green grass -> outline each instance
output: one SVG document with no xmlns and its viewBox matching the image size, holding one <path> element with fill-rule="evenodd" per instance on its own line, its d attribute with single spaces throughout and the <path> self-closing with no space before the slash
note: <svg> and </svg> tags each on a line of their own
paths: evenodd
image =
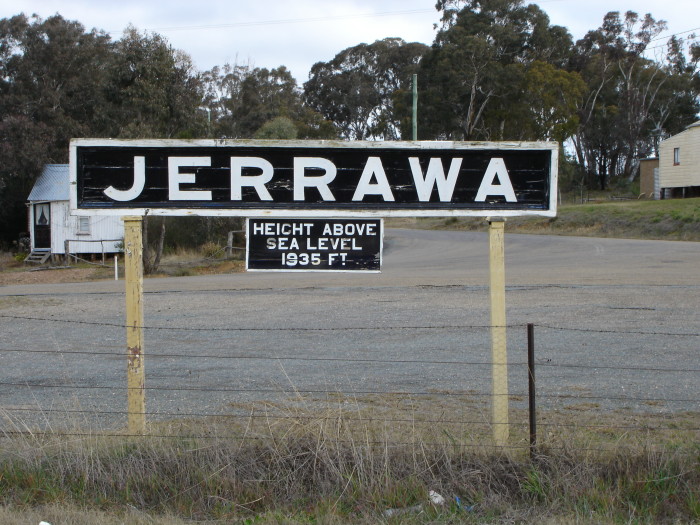
<svg viewBox="0 0 700 525">
<path fill-rule="evenodd" d="M 559 206 L 557 218 L 509 218 L 506 225 L 506 231 L 512 233 L 526 233 L 646 239 L 669 240 L 700 241 L 700 198 L 687 199 L 611 201 Z M 423 219 L 393 219 L 387 222 L 387 226 L 453 230 L 485 230 L 483 218 L 451 218 L 442 219 L 435 218 Z"/>
</svg>

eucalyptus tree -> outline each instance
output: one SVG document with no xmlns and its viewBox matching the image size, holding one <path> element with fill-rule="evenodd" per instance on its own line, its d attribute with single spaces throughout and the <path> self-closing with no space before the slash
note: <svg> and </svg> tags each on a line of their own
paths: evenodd
<svg viewBox="0 0 700 525">
<path fill-rule="evenodd" d="M 264 127 L 269 131 L 270 126 L 278 125 L 282 122 L 293 125 L 295 131 L 287 130 L 286 135 L 295 134 L 297 138 L 304 139 L 312 138 L 321 139 L 336 138 L 331 124 L 303 103 L 302 93 L 290 71 L 284 66 L 271 69 L 253 67 L 249 65 L 233 65 L 227 64 L 222 67 L 216 67 L 204 73 L 203 77 L 205 88 L 204 105 L 212 124 L 211 135 L 221 138 L 253 138 Z"/>
<path fill-rule="evenodd" d="M 397 99 L 410 90 L 413 73 L 416 73 L 427 46 L 417 43 L 407 43 L 399 38 L 387 38 L 370 44 L 360 44 L 343 50 L 328 62 L 318 62 L 312 67 L 308 81 L 304 85 L 304 99 L 306 104 L 336 126 L 339 135 L 344 139 L 359 140 L 377 139 L 394 140 L 402 137 L 402 121 L 405 127 L 405 104 L 402 113 L 398 111 Z"/>
<path fill-rule="evenodd" d="M 165 38 L 157 34 L 142 33 L 133 27 L 128 27 L 121 38 L 115 43 L 109 69 L 110 75 L 105 85 L 110 113 L 110 136 L 129 138 L 166 138 L 200 136 L 206 133 L 206 117 L 197 109 L 201 106 L 203 95 L 202 82 L 188 55 L 172 47 Z"/>
<path fill-rule="evenodd" d="M 423 110 L 419 121 L 423 136 L 466 140 L 483 139 L 537 139 L 537 126 L 533 125 L 528 89 L 528 71 L 536 64 L 551 64 L 553 72 L 560 69 L 567 63 L 571 48 L 571 37 L 564 28 L 550 25 L 548 16 L 534 4 L 524 5 L 521 0 L 439 0 L 437 7 L 442 13 L 442 26 L 430 51 L 423 61 L 421 68 L 422 85 L 421 94 L 422 107 L 429 106 L 429 111 Z M 567 83 L 553 82 L 558 90 Z"/>
<path fill-rule="evenodd" d="M 657 102 L 651 110 L 650 115 L 652 140 L 654 144 L 654 154 L 658 157 L 658 144 L 660 140 L 683 131 L 691 124 L 697 120 L 700 109 L 700 71 L 698 67 L 700 62 L 700 43 L 696 42 L 696 35 L 692 34 L 685 39 L 673 36 L 668 40 L 663 64 L 668 75 L 668 79 L 661 88 L 657 96 Z"/>
<path fill-rule="evenodd" d="M 581 74 L 588 85 L 587 97 L 579 109 L 580 126 L 572 139 L 579 162 L 591 176 L 596 178 L 601 189 L 605 189 L 611 181 L 618 179 L 631 181 L 637 173 L 639 159 L 652 154 L 660 136 L 667 135 L 669 130 L 678 131 L 678 123 L 691 123 L 697 113 L 697 89 L 692 86 L 697 64 L 687 63 L 677 40 L 670 40 L 668 50 L 655 59 L 647 57 L 651 42 L 659 41 L 659 36 L 666 28 L 666 23 L 647 14 L 642 17 L 631 10 L 622 15 L 618 12 L 607 13 L 600 28 L 589 32 L 577 42 L 572 67 Z"/>
<path fill-rule="evenodd" d="M 79 136 L 89 136 L 95 129 L 102 132 L 105 123 L 103 86 L 107 75 L 107 66 L 112 49 L 110 39 L 105 33 L 95 30 L 87 32 L 80 23 L 67 20 L 58 15 L 43 19 L 37 16 L 29 17 L 21 14 L 0 20 L 0 239 L 7 242 L 17 239 L 17 233 L 26 229 L 26 211 L 24 203 L 33 183 L 46 162 L 67 162 L 69 138 Z"/>
</svg>

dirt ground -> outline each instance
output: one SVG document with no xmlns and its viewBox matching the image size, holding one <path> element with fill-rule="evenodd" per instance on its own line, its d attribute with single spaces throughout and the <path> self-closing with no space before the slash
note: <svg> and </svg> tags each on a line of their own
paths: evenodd
<svg viewBox="0 0 700 525">
<path fill-rule="evenodd" d="M 98 265 L 88 266 L 86 262 L 78 266 L 48 266 L 37 267 L 18 262 L 8 254 L 0 254 L 0 286 L 32 284 L 49 284 L 109 280 L 114 279 L 114 267 L 109 265 L 103 267 Z M 196 254 L 189 257 L 175 256 L 166 257 L 161 266 L 158 273 L 148 277 L 182 276 L 238 272 L 244 270 L 244 262 L 240 260 L 225 260 L 203 261 L 200 255 Z M 119 260 L 119 278 L 123 279 L 123 259 Z"/>
<path fill-rule="evenodd" d="M 78 282 L 107 279 L 106 269 L 84 268 L 54 268 L 52 269 L 20 268 L 8 270 L 0 271 L 0 286 L 24 284 L 63 283 Z"/>
</svg>

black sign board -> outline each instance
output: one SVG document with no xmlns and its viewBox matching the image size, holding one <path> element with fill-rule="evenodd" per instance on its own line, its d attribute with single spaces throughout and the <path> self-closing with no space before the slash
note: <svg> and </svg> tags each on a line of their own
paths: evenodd
<svg viewBox="0 0 700 525">
<path fill-rule="evenodd" d="M 497 216 L 532 215 L 556 215 L 557 144 L 553 143 L 388 142 L 366 142 L 179 140 L 120 140 L 74 139 L 71 143 L 72 208 L 79 214 L 139 215 L 147 213 L 177 215 L 294 216 L 308 217 L 409 216 L 443 216 L 466 215 Z"/>
<path fill-rule="evenodd" d="M 383 237 L 383 224 L 381 219 L 329 219 L 299 218 L 289 219 L 267 218 L 249 218 L 247 222 L 247 270 L 287 271 L 356 271 L 379 272 L 381 268 L 381 260 Z"/>
</svg>

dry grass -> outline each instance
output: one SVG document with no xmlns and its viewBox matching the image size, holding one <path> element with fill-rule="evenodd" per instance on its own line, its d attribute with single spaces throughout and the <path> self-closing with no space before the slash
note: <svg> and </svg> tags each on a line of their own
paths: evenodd
<svg viewBox="0 0 700 525">
<path fill-rule="evenodd" d="M 112 259 L 108 259 L 108 265 L 104 266 L 82 262 L 73 263 L 70 267 L 42 267 L 26 266 L 23 262 L 15 260 L 9 253 L 1 253 L 0 258 L 0 285 L 11 285 L 53 283 L 63 283 L 108 280 L 114 279 L 114 269 L 112 265 Z M 244 261 L 236 258 L 229 259 L 218 255 L 214 257 L 206 258 L 200 250 L 179 250 L 164 256 L 158 272 L 148 277 L 186 276 L 231 273 L 236 273 L 244 271 L 245 265 Z M 119 276 L 122 280 L 124 275 L 123 260 L 120 256 L 119 263 Z"/>
<path fill-rule="evenodd" d="M 655 201 L 605 201 L 559 207 L 557 217 L 552 219 L 544 218 L 512 218 L 507 221 L 507 231 L 511 233 L 524 233 L 648 239 L 700 241 L 700 198 Z M 485 229 L 484 218 L 429 218 L 427 219 L 392 219 L 387 221 L 387 227 L 397 227 L 481 231 Z"/>
<path fill-rule="evenodd" d="M 340 396 L 323 399 L 293 397 L 285 403 L 231 406 L 231 417 L 153 422 L 144 437 L 119 437 L 118 433 L 91 432 L 7 435 L 0 443 L 0 523 L 11 523 L 39 517 L 52 523 L 173 523 L 192 519 L 215 523 L 485 523 L 489 522 L 552 523 L 685 523 L 700 520 L 699 414 L 691 413 L 663 417 L 640 414 L 559 411 L 542 414 L 540 451 L 533 461 L 529 458 L 524 412 L 512 410 L 513 429 L 508 449 L 491 447 L 485 405 L 454 400 L 443 407 L 433 399 L 423 401 L 404 396 L 353 398 Z M 444 505 L 431 505 L 426 494 L 432 489 L 447 498 Z M 385 514 L 386 509 L 399 509 L 391 518 Z M 60 518 L 64 511 L 71 521 Z"/>
</svg>

